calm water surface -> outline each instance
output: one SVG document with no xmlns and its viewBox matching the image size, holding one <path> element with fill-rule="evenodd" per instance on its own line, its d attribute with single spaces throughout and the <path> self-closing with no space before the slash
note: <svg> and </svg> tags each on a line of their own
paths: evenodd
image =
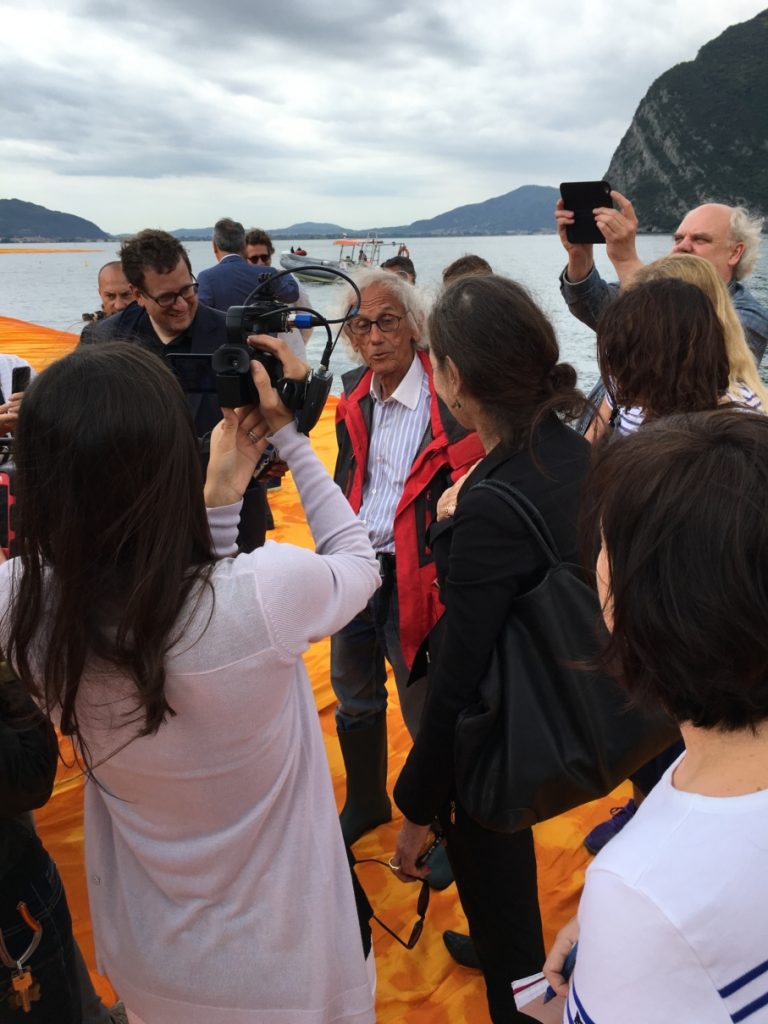
<svg viewBox="0 0 768 1024">
<path fill-rule="evenodd" d="M 597 378 L 593 333 L 570 315 L 559 294 L 558 278 L 566 257 L 556 235 L 404 239 L 418 272 L 418 283 L 431 295 L 439 288 L 442 268 L 464 253 L 475 253 L 487 259 L 495 270 L 524 284 L 551 318 L 561 346 L 561 357 L 576 366 L 581 386 L 588 390 Z M 116 243 L 100 243 L 83 247 L 94 251 L 75 253 L 63 252 L 72 245 L 48 246 L 56 251 L 49 253 L 0 253 L 0 314 L 63 330 L 79 332 L 82 326 L 81 313 L 99 308 L 96 279 L 99 266 L 117 256 Z M 643 236 L 637 241 L 641 258 L 647 261 L 667 253 L 672 245 L 670 236 Z M 313 306 L 322 314 L 332 314 L 334 286 L 305 284 Z M 215 263 L 209 242 L 185 242 L 195 273 Z M 764 253 L 749 285 L 768 305 L 768 260 Z M 336 258 L 331 240 L 293 240 L 318 258 Z M 338 394 L 340 374 L 351 365 L 340 343 L 330 365 L 335 375 L 334 392 Z M 324 344 L 325 334 L 317 329 L 309 347 L 310 362 L 316 365 Z M 602 250 L 597 252 L 597 266 L 608 281 L 616 278 Z M 382 260 L 396 252 L 398 243 L 382 246 Z M 278 242 L 275 263 L 282 243 Z"/>
</svg>

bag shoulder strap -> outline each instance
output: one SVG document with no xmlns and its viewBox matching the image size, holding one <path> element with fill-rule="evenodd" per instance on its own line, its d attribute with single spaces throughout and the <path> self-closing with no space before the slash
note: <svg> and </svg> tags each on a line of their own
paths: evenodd
<svg viewBox="0 0 768 1024">
<path fill-rule="evenodd" d="M 483 479 L 471 489 L 483 489 L 493 492 L 517 514 L 536 542 L 552 567 L 562 564 L 562 558 L 556 543 L 546 522 L 537 507 L 519 490 L 507 482 L 493 479 Z"/>
</svg>

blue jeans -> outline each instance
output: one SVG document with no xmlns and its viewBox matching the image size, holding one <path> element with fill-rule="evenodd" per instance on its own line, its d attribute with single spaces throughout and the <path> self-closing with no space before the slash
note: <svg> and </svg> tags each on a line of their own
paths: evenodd
<svg viewBox="0 0 768 1024">
<path fill-rule="evenodd" d="M 79 991 L 82 1017 L 82 1024 L 111 1024 L 112 1020 L 111 1014 L 95 990 L 90 975 L 89 971 L 77 941 L 73 938 L 73 950 L 76 978 Z M 36 833 L 36 824 L 32 813 L 28 812 L 20 818 L 30 830 Z M 6 892 L 1 887 L 0 892 Z M 2 1024 L 2 1017 L 0 1017 L 0 1024 Z"/>
<path fill-rule="evenodd" d="M 386 669 L 385 659 L 392 667 L 404 721 L 412 738 L 416 735 L 426 695 L 427 679 L 422 678 L 407 686 L 410 673 L 402 652 L 399 636 L 399 611 L 396 582 L 394 578 L 394 559 L 392 565 L 382 571 L 382 585 L 361 612 L 331 638 L 331 683 L 339 704 L 335 715 L 339 731 L 372 726 L 387 709 Z"/>
<path fill-rule="evenodd" d="M 11 991 L 11 970 L 0 961 L 0 1024 L 81 1024 L 82 1016 L 70 915 L 62 883 L 55 864 L 36 839 L 24 861 L 0 878 L 0 927 L 10 957 L 21 957 L 34 934 L 18 913 L 17 903 L 24 900 L 30 913 L 42 926 L 42 940 L 26 964 L 31 968 L 33 980 L 40 985 L 40 999 L 31 1003 L 31 1012 L 27 1014 L 11 1007 L 8 1001 Z"/>
</svg>

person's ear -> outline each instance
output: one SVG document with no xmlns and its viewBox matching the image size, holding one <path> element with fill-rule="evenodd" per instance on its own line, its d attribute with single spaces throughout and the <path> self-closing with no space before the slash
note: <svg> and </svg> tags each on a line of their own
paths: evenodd
<svg viewBox="0 0 768 1024">
<path fill-rule="evenodd" d="M 445 371 L 449 384 L 453 387 L 456 392 L 460 391 L 462 383 L 461 375 L 456 365 L 449 355 L 445 357 Z"/>
<path fill-rule="evenodd" d="M 740 261 L 744 252 L 745 247 L 743 242 L 738 242 L 733 244 L 728 260 L 728 265 L 732 267 L 736 267 Z"/>
</svg>

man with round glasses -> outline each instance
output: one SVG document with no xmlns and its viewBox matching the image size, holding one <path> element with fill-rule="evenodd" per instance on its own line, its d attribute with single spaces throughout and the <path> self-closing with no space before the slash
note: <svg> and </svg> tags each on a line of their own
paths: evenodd
<svg viewBox="0 0 768 1024">
<path fill-rule="evenodd" d="M 123 270 L 137 300 L 124 310 L 101 321 L 98 327 L 98 341 L 117 340 L 140 344 L 172 365 L 185 392 L 198 437 L 204 438 L 222 418 L 216 393 L 200 390 L 200 377 L 193 360 L 189 360 L 190 370 L 186 371 L 183 357 L 189 355 L 210 355 L 227 341 L 225 314 L 198 301 L 198 289 L 186 248 L 172 235 L 159 229 L 146 229 L 122 243 L 120 253 Z M 238 542 L 242 549 L 251 550 L 264 542 L 268 512 L 263 487 L 255 486 L 246 492 L 240 523 Z"/>
<path fill-rule="evenodd" d="M 342 376 L 343 392 L 336 413 L 339 452 L 334 477 L 368 531 L 379 561 L 382 586 L 360 613 L 331 639 L 331 681 L 339 703 L 336 715 L 337 732 L 346 770 L 347 798 L 340 819 L 345 840 L 351 845 L 366 831 L 392 818 L 387 788 L 386 661 L 392 668 L 406 727 L 415 735 L 425 696 L 425 669 L 420 648 L 439 615 L 440 602 L 426 532 L 441 493 L 484 454 L 479 440 L 458 424 L 433 389 L 430 359 L 421 340 L 425 316 L 418 291 L 403 278 L 381 269 L 368 269 L 355 273 L 362 300 L 356 315 L 344 327 L 345 340 L 364 365 Z M 357 303 L 352 289 L 347 286 L 341 300 L 346 310 Z"/>
<path fill-rule="evenodd" d="M 120 252 L 122 267 L 136 301 L 124 310 L 102 321 L 98 328 L 98 340 L 121 340 L 136 341 L 166 360 L 169 355 L 212 353 L 226 341 L 225 315 L 204 305 L 198 301 L 198 287 L 186 249 L 173 235 L 157 229 L 146 229 L 122 243 Z M 210 432 L 222 416 L 215 394 L 204 394 L 186 387 L 182 375 L 182 382 L 198 433 L 201 437 Z"/>
</svg>

